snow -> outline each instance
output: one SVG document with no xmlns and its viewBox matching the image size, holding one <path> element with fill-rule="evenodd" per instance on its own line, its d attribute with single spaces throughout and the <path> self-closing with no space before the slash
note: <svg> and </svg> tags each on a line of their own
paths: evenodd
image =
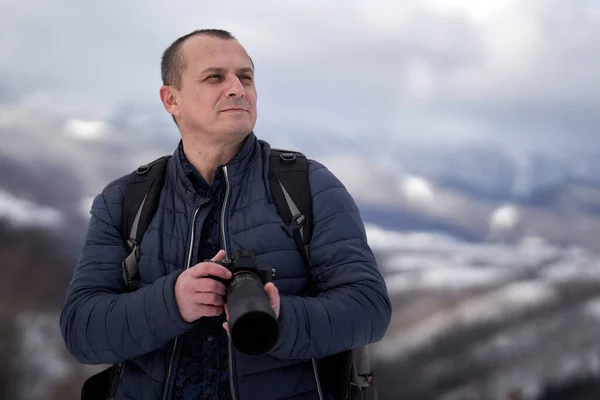
<svg viewBox="0 0 600 400">
<path fill-rule="evenodd" d="M 398 232 L 383 229 L 376 225 L 366 223 L 365 226 L 369 243 L 372 248 L 378 250 L 390 250 L 394 251 L 408 248 L 418 250 L 428 250 L 444 248 L 448 249 L 456 246 L 460 243 L 449 235 L 428 233 L 412 232 L 408 233 Z"/>
<path fill-rule="evenodd" d="M 14 224 L 21 226 L 26 226 L 35 225 L 49 227 L 58 227 L 62 222 L 63 217 L 61 212 L 55 209 L 37 204 L 26 199 L 21 198 L 1 189 L 0 190 L 0 217 L 5 217 Z"/>
<path fill-rule="evenodd" d="M 425 264 L 427 270 L 417 274 L 399 274 L 393 275 L 387 279 L 388 290 L 392 293 L 397 293 L 417 289 L 425 289 L 452 290 L 490 286 L 509 277 L 508 273 L 498 268 L 493 269 L 471 268 L 449 263 L 439 260 L 436 265 L 432 264 Z"/>
<path fill-rule="evenodd" d="M 16 321 L 19 341 L 19 368 L 27 373 L 20 374 L 19 388 L 21 393 L 21 399 L 40 399 L 46 396 L 50 387 L 57 381 L 67 378 L 75 372 L 73 362 L 65 357 L 64 347 L 58 327 L 58 316 L 51 314 L 25 313 L 18 316 Z"/>
<path fill-rule="evenodd" d="M 442 310 L 412 326 L 398 332 L 392 333 L 374 346 L 377 356 L 387 359 L 395 359 L 402 356 L 406 356 L 409 352 L 423 347 L 444 334 L 461 327 L 501 321 L 511 315 L 523 312 L 529 308 L 538 306 L 552 301 L 555 297 L 555 292 L 553 288 L 543 282 L 530 281 L 532 282 L 517 282 L 481 295 L 472 297 L 446 310 Z"/>
<path fill-rule="evenodd" d="M 483 243 L 474 243 L 464 242 L 446 235 L 434 233 L 412 232 L 403 233 L 388 231 L 376 226 L 367 224 L 366 228 L 369 244 L 381 257 L 380 267 L 386 275 L 390 293 L 398 293 L 411 290 L 469 289 L 500 284 L 519 278 L 524 274 L 533 273 L 538 278 L 548 282 L 558 283 L 574 279 L 600 281 L 600 256 L 582 248 L 574 247 L 560 247 L 548 244 L 544 240 L 534 237 L 528 237 L 515 244 Z"/>
</svg>

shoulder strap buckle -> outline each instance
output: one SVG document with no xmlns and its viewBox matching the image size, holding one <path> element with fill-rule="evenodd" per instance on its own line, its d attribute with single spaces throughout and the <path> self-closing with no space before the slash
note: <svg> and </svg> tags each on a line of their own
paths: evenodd
<svg viewBox="0 0 600 400">
<path fill-rule="evenodd" d="M 133 249 L 140 244 L 138 242 L 135 238 L 132 237 L 129 237 L 127 240 L 127 245 L 129 249 Z"/>
<path fill-rule="evenodd" d="M 125 259 L 122 263 L 122 272 L 123 278 L 128 288 L 128 292 L 133 292 L 139 288 L 139 281 L 138 277 L 139 273 L 138 269 L 139 251 L 139 246 L 135 243 L 131 252 Z"/>
<path fill-rule="evenodd" d="M 280 158 L 285 162 L 292 162 L 296 160 L 296 153 L 292 152 L 283 152 L 280 154 Z"/>
<path fill-rule="evenodd" d="M 140 166 L 136 169 L 135 173 L 138 175 L 142 175 L 146 173 L 147 173 L 150 168 L 150 164 L 147 164 Z"/>
<path fill-rule="evenodd" d="M 303 235 L 302 230 L 304 224 L 306 220 L 306 217 L 302 214 L 297 214 L 292 217 L 292 219 L 291 223 L 287 225 L 283 223 L 282 227 L 288 234 L 292 239 L 294 236 L 294 232 L 298 230 L 300 230 L 300 234 Z"/>
</svg>

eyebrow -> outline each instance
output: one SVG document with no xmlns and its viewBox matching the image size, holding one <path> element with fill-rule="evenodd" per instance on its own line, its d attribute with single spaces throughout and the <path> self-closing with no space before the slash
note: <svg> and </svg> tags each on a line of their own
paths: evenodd
<svg viewBox="0 0 600 400">
<path fill-rule="evenodd" d="M 238 73 L 249 73 L 253 74 L 254 72 L 255 71 L 251 68 L 247 67 L 243 68 L 242 68 L 238 70 Z"/>
<path fill-rule="evenodd" d="M 217 67 L 210 67 L 208 68 L 207 68 L 201 72 L 201 75 L 204 75 L 208 73 L 221 73 L 221 74 L 225 73 L 225 69 Z M 253 74 L 254 72 L 252 68 L 248 67 L 244 67 L 237 70 L 237 73 L 249 73 Z"/>
</svg>

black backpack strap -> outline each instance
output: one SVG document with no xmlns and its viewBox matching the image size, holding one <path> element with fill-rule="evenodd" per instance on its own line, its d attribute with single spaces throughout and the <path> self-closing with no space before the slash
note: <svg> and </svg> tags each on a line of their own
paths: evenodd
<svg viewBox="0 0 600 400">
<path fill-rule="evenodd" d="M 164 156 L 148 164 L 141 166 L 130 175 L 124 193 L 121 227 L 123 236 L 125 240 L 129 254 L 122 264 L 123 270 L 123 277 L 130 292 L 136 290 L 139 286 L 139 271 L 138 267 L 140 242 L 157 208 L 161 191 L 163 186 L 167 162 L 170 156 Z"/>
<path fill-rule="evenodd" d="M 271 191 L 278 211 L 284 221 L 284 228 L 289 236 L 293 238 L 302 257 L 310 278 L 310 259 L 309 246 L 312 235 L 313 216 L 312 209 L 312 197 L 308 177 L 308 163 L 305 155 L 299 152 L 288 151 L 279 149 L 271 149 L 269 179 Z"/>
<path fill-rule="evenodd" d="M 311 274 L 309 246 L 312 235 L 313 220 L 312 199 L 308 177 L 308 163 L 305 155 L 299 152 L 276 149 L 271 149 L 269 179 L 270 187 L 277 210 L 284 221 L 284 228 L 289 236 L 293 238 L 304 261 L 310 281 L 312 294 L 316 295 L 316 284 Z M 346 351 L 318 360 L 319 378 L 323 385 L 337 399 L 356 400 L 354 399 L 377 400 L 377 389 L 374 385 L 368 346 L 361 346 L 350 351 Z"/>
<path fill-rule="evenodd" d="M 122 263 L 122 274 L 129 293 L 139 289 L 139 248 L 141 240 L 158 206 L 160 195 L 163 185 L 167 162 L 170 156 L 165 156 L 140 167 L 129 175 L 124 193 L 121 222 L 121 231 L 129 254 Z M 110 398 L 114 395 L 118 381 L 122 375 L 125 361 L 110 367 L 88 379 L 83 385 L 81 395 L 81 400 L 103 399 Z"/>
</svg>

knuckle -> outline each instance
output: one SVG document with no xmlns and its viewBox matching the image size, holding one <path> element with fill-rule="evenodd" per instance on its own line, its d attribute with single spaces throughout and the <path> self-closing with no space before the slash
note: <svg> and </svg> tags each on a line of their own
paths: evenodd
<svg viewBox="0 0 600 400">
<path fill-rule="evenodd" d="M 208 268 L 207 267 L 208 264 L 206 263 L 202 263 L 198 264 L 198 271 L 200 274 L 204 274 L 206 273 Z"/>
</svg>

